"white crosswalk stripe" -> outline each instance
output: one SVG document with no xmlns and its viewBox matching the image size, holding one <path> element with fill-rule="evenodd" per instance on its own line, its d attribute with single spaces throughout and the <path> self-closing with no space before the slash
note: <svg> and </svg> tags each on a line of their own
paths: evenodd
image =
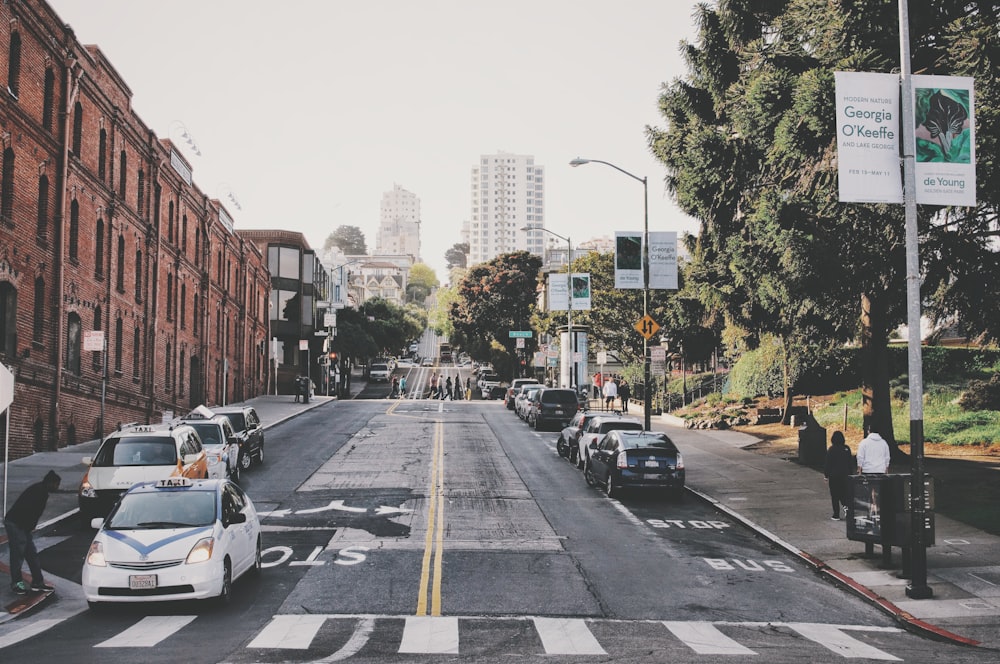
<svg viewBox="0 0 1000 664">
<path fill-rule="evenodd" d="M 724 655 L 755 655 L 756 653 L 723 634 L 716 626 L 709 622 L 692 621 L 688 622 L 672 621 L 664 621 L 664 625 L 673 633 L 675 637 L 689 647 L 698 654 Z"/>
<path fill-rule="evenodd" d="M 583 619 L 569 619 L 536 617 L 532 619 L 547 655 L 606 655 L 605 651 L 590 631 Z"/>
<path fill-rule="evenodd" d="M 804 637 L 827 648 L 833 652 L 846 658 L 861 658 L 888 661 L 901 661 L 896 657 L 891 655 L 858 640 L 844 633 L 838 626 L 817 624 L 793 624 L 788 626 Z"/>
<path fill-rule="evenodd" d="M 327 619 L 326 615 L 298 614 L 290 615 L 276 615 L 268 625 L 248 644 L 247 648 L 308 649 L 312 641 Z"/>
<path fill-rule="evenodd" d="M 416 654 L 459 654 L 459 635 L 458 618 L 448 617 L 408 617 L 406 620 L 401 644 L 399 648 L 399 653 Z"/>
<path fill-rule="evenodd" d="M 108 640 L 100 643 L 94 647 L 114 648 L 127 647 L 152 647 L 181 629 L 194 620 L 197 616 L 150 616 L 144 618 L 134 625 Z"/>
</svg>

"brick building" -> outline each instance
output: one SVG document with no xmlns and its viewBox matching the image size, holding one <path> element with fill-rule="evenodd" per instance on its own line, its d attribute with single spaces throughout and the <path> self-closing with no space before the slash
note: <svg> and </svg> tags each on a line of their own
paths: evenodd
<svg viewBox="0 0 1000 664">
<path fill-rule="evenodd" d="M 169 140 L 158 138 L 131 109 L 131 91 L 98 47 L 79 44 L 73 32 L 46 3 L 36 0 L 0 4 L 0 82 L 7 81 L 0 97 L 0 359 L 15 375 L 14 401 L 5 417 L 10 418 L 10 457 L 16 458 L 97 437 L 125 421 L 157 422 L 200 403 L 216 404 L 247 399 L 266 391 L 269 273 L 259 249 L 235 231 L 225 207 L 198 190 L 189 164 Z M 103 336 L 106 352 L 89 350 Z M 106 386 L 102 409 L 102 376 L 106 367 Z"/>
</svg>

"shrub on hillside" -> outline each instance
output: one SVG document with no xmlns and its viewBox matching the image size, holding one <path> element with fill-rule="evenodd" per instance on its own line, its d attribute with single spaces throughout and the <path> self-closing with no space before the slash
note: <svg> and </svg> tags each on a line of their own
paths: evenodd
<svg viewBox="0 0 1000 664">
<path fill-rule="evenodd" d="M 1000 374 L 995 374 L 988 380 L 971 380 L 959 400 L 959 406 L 964 410 L 968 411 L 991 410 L 1000 410 Z"/>
</svg>

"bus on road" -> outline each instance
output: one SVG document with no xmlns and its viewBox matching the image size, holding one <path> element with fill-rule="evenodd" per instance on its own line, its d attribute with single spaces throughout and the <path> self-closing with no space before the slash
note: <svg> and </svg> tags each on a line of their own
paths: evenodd
<svg viewBox="0 0 1000 664">
<path fill-rule="evenodd" d="M 438 353 L 439 361 L 443 363 L 452 361 L 452 349 L 450 343 L 446 342 L 439 343 Z"/>
</svg>

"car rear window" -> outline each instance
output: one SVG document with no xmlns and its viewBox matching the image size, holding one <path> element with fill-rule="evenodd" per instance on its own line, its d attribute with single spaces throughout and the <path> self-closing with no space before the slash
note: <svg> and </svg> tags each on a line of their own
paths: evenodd
<svg viewBox="0 0 1000 664">
<path fill-rule="evenodd" d="M 622 436 L 622 440 L 623 446 L 627 449 L 633 449 L 642 447 L 663 448 L 672 451 L 676 451 L 675 445 L 669 438 L 664 435 L 632 435 L 630 436 Z"/>
<path fill-rule="evenodd" d="M 578 403 L 576 394 L 573 390 L 563 389 L 556 389 L 552 390 L 543 390 L 540 402 L 547 403 L 571 404 L 575 407 Z"/>
<path fill-rule="evenodd" d="M 600 424 L 598 433 L 606 433 L 615 430 L 642 430 L 643 428 L 642 424 L 638 422 L 618 421 L 613 422 L 605 422 Z"/>
<path fill-rule="evenodd" d="M 231 412 L 229 413 L 224 413 L 225 415 L 230 421 L 233 427 L 237 431 L 244 431 L 248 427 L 243 412 Z"/>
<path fill-rule="evenodd" d="M 381 372 L 388 372 L 388 366 L 385 364 L 373 364 L 371 368 L 372 372 L 380 371 Z"/>
</svg>

